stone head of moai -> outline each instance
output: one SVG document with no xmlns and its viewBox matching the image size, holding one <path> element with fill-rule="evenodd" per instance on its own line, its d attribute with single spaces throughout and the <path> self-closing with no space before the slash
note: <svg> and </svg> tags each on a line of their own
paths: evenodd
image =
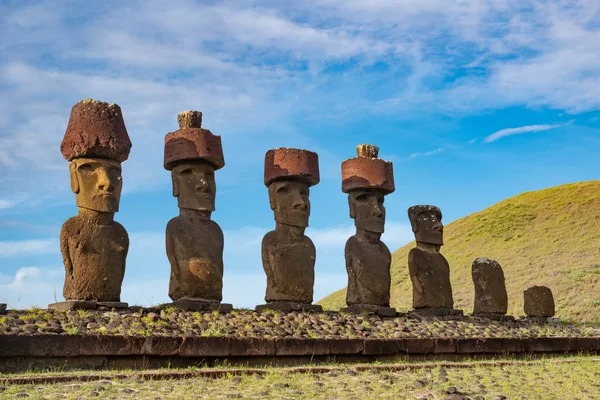
<svg viewBox="0 0 600 400">
<path fill-rule="evenodd" d="M 417 205 L 409 208 L 408 211 L 408 215 L 417 244 L 423 243 L 438 246 L 443 245 L 443 234 L 442 213 L 439 207 L 428 205 Z"/>
<path fill-rule="evenodd" d="M 265 163 L 264 182 L 268 189 L 270 206 L 274 213 L 275 221 L 279 224 L 304 228 L 308 227 L 310 212 L 310 187 L 317 184 L 319 180 L 318 157 L 316 153 L 305 150 L 285 148 L 279 148 L 268 151 L 265 156 Z"/>
<path fill-rule="evenodd" d="M 71 189 L 76 195 L 76 204 L 79 209 L 79 214 L 64 223 L 61 230 L 60 245 L 66 272 L 66 278 L 63 293 L 66 300 L 87 300 L 111 302 L 120 302 L 121 285 L 125 270 L 125 261 L 129 244 L 127 232 L 119 223 L 113 221 L 114 213 L 118 211 L 122 186 L 121 163 L 127 159 L 131 148 L 131 143 L 124 122 L 121 110 L 118 105 L 87 99 L 73 105 L 67 128 L 60 149 L 65 159 L 70 162 L 70 171 Z"/>
<path fill-rule="evenodd" d="M 66 132 L 60 147 L 62 153 L 65 159 L 70 162 L 71 189 L 76 195 L 76 203 L 78 207 L 99 212 L 113 213 L 118 211 L 122 186 L 121 163 L 127 159 L 131 148 L 131 143 L 126 130 L 120 106 L 90 99 L 86 99 L 73 106 Z"/>
<path fill-rule="evenodd" d="M 392 163 L 378 158 L 378 146 L 363 144 L 356 147 L 358 156 L 344 161 L 342 165 L 342 191 L 348 194 L 350 216 L 354 221 L 357 229 L 369 232 L 380 233 L 384 232 L 386 212 L 384 205 L 384 196 L 395 191 Z"/>
<path fill-rule="evenodd" d="M 197 111 L 186 111 L 178 114 L 179 130 L 165 135 L 165 150 L 164 167 L 172 172 L 173 196 L 177 197 L 179 209 L 202 211 L 208 215 L 215 210 L 216 186 L 214 172 L 225 165 L 220 136 L 213 135 L 210 131 L 201 128 L 202 118 L 202 113 Z"/>
</svg>

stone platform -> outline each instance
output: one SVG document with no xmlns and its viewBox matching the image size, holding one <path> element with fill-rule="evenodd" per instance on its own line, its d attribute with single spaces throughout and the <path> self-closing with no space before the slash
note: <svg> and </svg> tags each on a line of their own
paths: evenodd
<svg viewBox="0 0 600 400">
<path fill-rule="evenodd" d="M 59 310 L 59 311 L 78 310 L 78 309 L 85 310 L 104 310 L 109 311 L 113 309 L 120 310 L 129 308 L 128 303 L 122 302 L 99 302 L 95 301 L 73 300 L 68 300 L 61 302 L 53 303 L 48 305 L 48 309 Z"/>
<path fill-rule="evenodd" d="M 411 310 L 409 314 L 413 314 L 426 317 L 433 316 L 463 316 L 463 312 L 462 310 L 443 308 L 424 308 L 422 309 L 415 309 Z"/>
<path fill-rule="evenodd" d="M 487 319 L 501 321 L 514 321 L 515 319 L 513 316 L 504 314 L 494 313 L 479 313 L 477 314 L 471 314 L 472 317 L 486 318 Z"/>
<path fill-rule="evenodd" d="M 286 302 L 283 301 L 279 302 L 273 302 L 261 305 L 257 305 L 255 308 L 255 312 L 260 312 L 268 310 L 273 310 L 289 312 L 294 311 L 302 311 L 309 312 L 307 311 L 319 312 L 323 312 L 322 306 L 318 305 L 310 304 L 306 304 L 294 302 Z"/>
<path fill-rule="evenodd" d="M 385 307 L 372 305 L 362 304 L 354 304 L 340 310 L 342 312 L 360 314 L 365 313 L 369 313 L 376 314 L 383 317 L 396 317 L 397 313 L 396 309 L 391 307 Z"/>
<path fill-rule="evenodd" d="M 179 309 L 185 311 L 195 311 L 199 312 L 210 311 L 217 311 L 221 313 L 228 313 L 234 310 L 232 304 L 216 302 L 205 301 L 185 299 L 174 300 L 172 303 L 163 304 L 157 308 L 159 309 L 171 306 Z"/>
</svg>

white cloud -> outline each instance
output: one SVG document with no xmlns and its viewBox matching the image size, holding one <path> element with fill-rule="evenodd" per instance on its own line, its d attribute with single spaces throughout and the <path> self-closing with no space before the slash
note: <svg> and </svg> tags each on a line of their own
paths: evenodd
<svg viewBox="0 0 600 400">
<path fill-rule="evenodd" d="M 425 152 L 421 152 L 413 153 L 407 158 L 408 160 L 413 159 L 419 157 L 426 157 L 437 154 L 442 153 L 444 150 L 442 148 L 438 148 L 436 149 L 431 151 Z"/>
<path fill-rule="evenodd" d="M 12 308 L 45 307 L 56 300 L 62 301 L 62 282 L 64 271 L 60 268 L 42 268 L 35 266 L 23 267 L 17 270 L 13 277 L 0 273 L 0 302 L 6 303 Z"/>
<path fill-rule="evenodd" d="M 38 239 L 14 241 L 0 241 L 0 258 L 29 255 L 49 254 L 58 252 L 59 248 L 58 239 L 51 238 L 47 239 Z"/>
<path fill-rule="evenodd" d="M 532 125 L 513 128 L 508 128 L 497 131 L 488 136 L 484 140 L 484 142 L 487 143 L 493 142 L 504 137 L 520 134 L 528 133 L 533 132 L 538 132 L 550 130 L 562 127 L 562 124 L 543 124 L 539 125 Z"/>
</svg>

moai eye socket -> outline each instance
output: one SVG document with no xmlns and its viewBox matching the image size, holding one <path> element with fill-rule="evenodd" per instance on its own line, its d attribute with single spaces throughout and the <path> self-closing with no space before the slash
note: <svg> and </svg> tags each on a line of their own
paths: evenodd
<svg viewBox="0 0 600 400">
<path fill-rule="evenodd" d="M 288 188 L 284 186 L 282 186 L 275 192 L 278 194 L 283 195 L 287 195 L 289 192 Z"/>
</svg>

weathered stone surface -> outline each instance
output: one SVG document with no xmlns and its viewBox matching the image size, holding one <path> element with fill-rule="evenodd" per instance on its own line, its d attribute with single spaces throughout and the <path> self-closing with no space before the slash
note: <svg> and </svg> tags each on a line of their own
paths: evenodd
<svg viewBox="0 0 600 400">
<path fill-rule="evenodd" d="M 304 150 L 292 149 L 275 149 L 267 152 L 265 163 L 265 182 L 268 187 L 270 204 L 276 223 L 276 228 L 264 236 L 262 243 L 262 260 L 267 279 L 267 286 L 265 299 L 267 303 L 283 301 L 310 304 L 313 300 L 314 270 L 316 251 L 313 242 L 304 233 L 307 226 L 310 214 L 309 186 L 318 183 L 318 161 L 316 153 Z"/>
<path fill-rule="evenodd" d="M 480 318 L 483 318 L 500 321 L 513 321 L 516 319 L 512 316 L 501 313 L 479 313 L 473 315 Z"/>
<path fill-rule="evenodd" d="M 275 180 L 288 178 L 296 180 L 301 180 L 312 186 L 318 184 L 320 179 L 317 153 L 306 150 L 289 148 L 276 148 L 268 151 L 265 156 L 264 182 L 267 187 Z"/>
<path fill-rule="evenodd" d="M 375 189 L 383 191 L 387 194 L 392 193 L 395 189 L 392 163 L 378 158 L 378 146 L 364 144 L 357 146 L 358 157 L 349 159 L 342 162 L 342 190 L 345 194 L 356 189 Z"/>
<path fill-rule="evenodd" d="M 555 316 L 555 304 L 552 292 L 550 288 L 543 286 L 534 286 L 524 290 L 524 312 L 529 317 L 547 318 Z"/>
<path fill-rule="evenodd" d="M 275 301 L 265 304 L 256 306 L 255 309 L 256 312 L 260 312 L 268 310 L 276 310 L 289 312 L 292 311 L 307 311 L 322 312 L 322 306 L 318 305 L 314 305 L 309 303 L 301 303 L 290 301 Z"/>
<path fill-rule="evenodd" d="M 506 314 L 508 307 L 508 299 L 503 270 L 497 261 L 486 258 L 477 258 L 472 265 L 472 277 L 475 289 L 473 314 Z"/>
<path fill-rule="evenodd" d="M 356 230 L 356 234 L 348 239 L 345 248 L 345 258 L 348 277 L 348 285 L 346 301 L 349 306 L 356 305 L 370 305 L 379 307 L 383 309 L 389 308 L 391 279 L 390 274 L 391 254 L 387 246 L 380 239 L 384 229 L 386 211 L 384 205 L 384 196 L 394 190 L 394 183 L 392 171 L 392 164 L 377 158 L 378 147 L 370 145 L 358 145 L 358 157 L 344 161 L 342 165 L 342 190 L 348 194 L 350 217 L 354 219 Z"/>
<path fill-rule="evenodd" d="M 188 111 L 178 114 L 180 130 L 167 134 L 165 138 L 165 168 L 171 170 L 173 187 L 173 194 L 178 200 L 180 215 L 170 220 L 166 229 L 166 248 L 171 268 L 169 291 L 169 296 L 176 301 L 187 298 L 208 302 L 220 302 L 222 298 L 223 274 L 223 256 L 224 240 L 223 233 L 218 224 L 211 220 L 211 214 L 215 209 L 216 185 L 214 171 L 224 166 L 224 161 L 220 137 L 200 128 L 202 116 L 200 112 Z M 182 302 L 179 308 L 204 310 L 207 305 Z"/>
<path fill-rule="evenodd" d="M 199 299 L 179 298 L 172 303 L 164 306 L 170 305 L 185 311 L 218 311 L 222 313 L 226 313 L 231 312 L 233 308 L 232 304 L 222 303 L 218 301 L 210 301 Z"/>
<path fill-rule="evenodd" d="M 65 159 L 69 161 L 82 157 L 99 157 L 111 159 L 122 162 L 127 159 L 132 145 L 127 133 L 120 107 L 115 104 L 111 104 L 90 99 L 86 99 L 73 106 L 65 135 L 61 144 L 60 149 Z"/>
<path fill-rule="evenodd" d="M 419 309 L 415 309 L 410 312 L 417 314 L 421 316 L 459 316 L 463 315 L 463 311 L 449 308 L 423 308 Z"/>
<path fill-rule="evenodd" d="M 109 309 L 124 309 L 129 308 L 129 307 L 128 303 L 124 302 L 106 301 L 101 301 L 97 303 L 98 308 L 102 308 L 101 307 Z"/>
<path fill-rule="evenodd" d="M 413 309 L 436 308 L 453 309 L 453 299 L 450 278 L 450 271 L 448 263 L 444 256 L 440 254 L 440 248 L 443 243 L 443 226 L 441 222 L 441 212 L 439 208 L 434 206 L 413 206 L 408 209 L 408 214 L 418 246 L 410 250 L 408 258 L 408 265 L 413 287 Z"/>
<path fill-rule="evenodd" d="M 2 314 L 6 313 L 7 308 L 7 304 L 3 303 L 0 303 L 0 314 Z"/>
<path fill-rule="evenodd" d="M 340 310 L 342 312 L 354 313 L 358 314 L 365 313 L 373 313 L 383 317 L 392 317 L 396 316 L 397 312 L 395 308 L 389 307 L 385 307 L 367 304 L 352 304 L 347 307 Z"/>
<path fill-rule="evenodd" d="M 201 128 L 202 117 L 202 113 L 195 111 L 188 111 L 178 114 L 178 120 L 180 129 L 176 131 L 168 133 L 165 137 L 164 168 L 171 171 L 177 163 L 192 160 L 203 160 L 211 164 L 214 170 L 222 168 L 225 164 L 222 148 L 221 137 L 213 134 L 211 131 Z"/>
<path fill-rule="evenodd" d="M 66 300 L 68 301 L 53 303 L 48 305 L 48 308 L 51 309 L 63 311 L 72 310 L 76 310 L 80 309 L 85 310 L 92 310 L 97 308 L 97 301 L 88 301 Z"/>
</svg>

